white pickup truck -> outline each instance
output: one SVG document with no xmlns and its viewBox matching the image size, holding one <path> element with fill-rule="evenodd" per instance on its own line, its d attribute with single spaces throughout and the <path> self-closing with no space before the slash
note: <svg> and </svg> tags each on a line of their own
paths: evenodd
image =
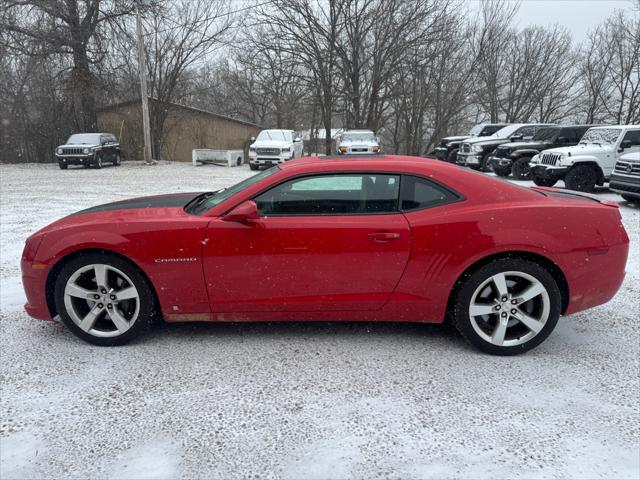
<svg viewBox="0 0 640 480">
<path fill-rule="evenodd" d="M 303 144 L 302 140 L 294 130 L 273 129 L 261 131 L 256 138 L 252 138 L 253 143 L 249 146 L 249 163 L 251 170 L 256 170 L 265 166 L 270 167 L 301 156 L 303 155 Z"/>
<path fill-rule="evenodd" d="M 553 186 L 558 180 L 562 179 L 568 189 L 580 191 L 592 191 L 596 185 L 602 185 L 610 178 L 616 163 L 621 156 L 629 153 L 640 152 L 640 125 L 616 125 L 590 128 L 583 136 L 577 146 L 563 147 L 545 150 L 532 158 L 530 163 L 532 179 L 538 186 Z"/>
</svg>

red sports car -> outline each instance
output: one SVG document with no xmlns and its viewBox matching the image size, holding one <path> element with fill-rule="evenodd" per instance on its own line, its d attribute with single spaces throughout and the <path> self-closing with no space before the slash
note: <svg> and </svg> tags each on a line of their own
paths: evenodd
<svg viewBox="0 0 640 480">
<path fill-rule="evenodd" d="M 610 301 L 623 281 L 629 242 L 616 204 L 577 193 L 541 188 L 524 188 L 443 162 L 419 158 L 384 155 L 365 158 L 305 158 L 270 168 L 231 187 L 215 192 L 163 195 L 116 202 L 81 211 L 49 225 L 27 239 L 21 265 L 29 315 L 46 321 L 58 316 L 78 337 L 97 345 L 123 345 L 147 329 L 157 317 L 169 322 L 300 320 L 452 322 L 468 341 L 485 352 L 508 355 L 523 352 L 541 343 L 554 329 L 559 317 Z"/>
</svg>

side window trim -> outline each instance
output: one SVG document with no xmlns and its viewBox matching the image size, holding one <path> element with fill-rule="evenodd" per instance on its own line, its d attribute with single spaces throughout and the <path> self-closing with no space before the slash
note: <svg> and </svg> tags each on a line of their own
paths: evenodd
<svg viewBox="0 0 640 480">
<path fill-rule="evenodd" d="M 392 211 L 376 212 L 338 213 L 305 213 L 301 214 L 295 213 L 272 213 L 260 216 L 267 217 L 302 217 L 311 216 L 315 217 L 348 216 L 392 215 L 400 215 L 403 213 L 401 209 L 402 182 L 403 174 L 399 172 L 395 172 L 381 171 L 377 172 L 367 171 L 343 171 L 345 172 L 317 173 L 308 173 L 288 178 L 259 192 L 250 199 L 254 201 L 260 196 L 267 193 L 272 190 L 292 181 L 313 177 L 322 177 L 336 175 L 390 175 L 398 177 L 398 192 L 396 209 Z"/>
<path fill-rule="evenodd" d="M 466 196 L 458 192 L 436 180 L 416 174 L 401 174 L 399 206 L 400 210 L 403 214 L 416 212 L 455 203 L 461 202 L 466 200 Z M 402 204 L 405 198 L 406 189 L 402 187 L 407 184 L 408 178 L 406 177 L 415 177 L 435 186 L 451 195 L 451 198 L 435 203 L 421 207 L 407 210 L 402 209 Z"/>
</svg>

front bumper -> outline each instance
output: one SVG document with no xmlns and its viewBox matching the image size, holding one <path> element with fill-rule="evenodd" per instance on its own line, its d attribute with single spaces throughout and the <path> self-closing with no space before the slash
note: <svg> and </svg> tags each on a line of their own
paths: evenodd
<svg viewBox="0 0 640 480">
<path fill-rule="evenodd" d="M 530 163 L 531 175 L 538 178 L 558 180 L 563 179 L 567 172 L 569 171 L 570 167 L 563 167 L 544 165 Z"/>
<path fill-rule="evenodd" d="M 258 156 L 250 154 L 249 159 L 249 163 L 253 165 L 260 166 L 268 166 L 268 167 L 280 164 L 292 159 L 294 157 L 290 156 L 285 157 L 277 156 L 272 157 L 270 156 L 264 156 L 262 155 Z"/>
<path fill-rule="evenodd" d="M 481 165 L 483 154 L 479 152 L 465 153 L 460 153 L 460 151 L 457 155 L 456 163 L 466 166 L 477 167 Z"/>
<path fill-rule="evenodd" d="M 492 169 L 499 168 L 504 168 L 511 167 L 513 163 L 513 159 L 508 157 L 506 158 L 502 157 L 490 156 L 487 161 L 487 165 Z"/>
<path fill-rule="evenodd" d="M 620 174 L 614 172 L 611 176 L 609 184 L 610 190 L 622 194 L 631 196 L 636 198 L 640 198 L 640 176 Z"/>
<path fill-rule="evenodd" d="M 89 165 L 93 164 L 94 158 L 94 154 L 86 154 L 88 155 L 76 156 L 66 156 L 56 155 L 57 161 L 60 163 L 68 165 Z"/>
</svg>

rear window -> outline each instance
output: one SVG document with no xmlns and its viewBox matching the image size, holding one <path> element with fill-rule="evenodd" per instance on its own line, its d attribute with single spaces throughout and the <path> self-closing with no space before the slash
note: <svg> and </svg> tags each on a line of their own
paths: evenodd
<svg viewBox="0 0 640 480">
<path fill-rule="evenodd" d="M 453 202 L 459 200 L 459 196 L 443 187 L 423 178 L 414 176 L 403 176 L 402 182 L 401 207 L 402 211 L 410 211 L 433 207 Z"/>
</svg>

